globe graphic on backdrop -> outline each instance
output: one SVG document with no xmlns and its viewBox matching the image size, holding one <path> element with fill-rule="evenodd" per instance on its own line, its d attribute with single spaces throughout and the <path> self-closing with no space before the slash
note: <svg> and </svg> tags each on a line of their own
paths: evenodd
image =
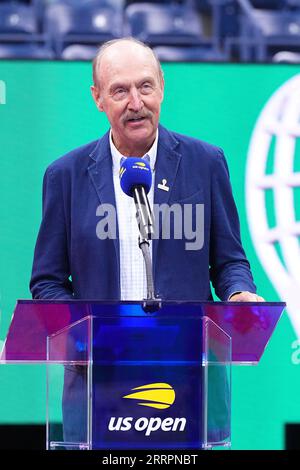
<svg viewBox="0 0 300 470">
<path fill-rule="evenodd" d="M 248 222 L 253 242 L 258 256 L 263 267 L 276 290 L 281 300 L 287 302 L 287 310 L 298 338 L 300 338 L 300 73 L 283 84 L 270 98 L 261 112 L 255 125 L 251 138 L 248 151 L 246 174 L 246 201 Z"/>
</svg>

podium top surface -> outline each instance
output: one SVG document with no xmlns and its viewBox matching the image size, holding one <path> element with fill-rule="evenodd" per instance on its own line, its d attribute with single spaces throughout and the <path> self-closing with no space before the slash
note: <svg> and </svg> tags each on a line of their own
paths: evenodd
<svg viewBox="0 0 300 470">
<path fill-rule="evenodd" d="M 203 317 L 207 317 L 232 338 L 232 363 L 258 363 L 277 324 L 283 312 L 285 302 L 227 302 L 163 301 L 160 309 L 152 314 L 145 313 L 142 307 L 144 302 L 76 300 L 71 301 L 47 300 L 19 300 L 15 308 L 9 330 L 0 357 L 0 363 L 42 363 L 47 361 L 47 337 L 52 335 L 88 316 L 112 325 L 119 330 L 126 320 L 126 327 L 139 328 L 159 328 L 163 326 L 185 325 L 189 322 L 198 321 Z M 112 335 L 115 330 L 111 329 Z"/>
</svg>

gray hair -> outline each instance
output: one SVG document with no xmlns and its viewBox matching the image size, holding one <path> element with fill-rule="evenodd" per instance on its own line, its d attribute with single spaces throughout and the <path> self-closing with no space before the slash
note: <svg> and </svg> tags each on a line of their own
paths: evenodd
<svg viewBox="0 0 300 470">
<path fill-rule="evenodd" d="M 99 80 L 97 76 L 97 70 L 98 72 L 100 62 L 103 56 L 105 51 L 111 46 L 120 42 L 124 42 L 125 41 L 133 43 L 141 46 L 151 52 L 154 58 L 157 65 L 159 77 L 161 84 L 163 83 L 163 71 L 160 62 L 155 53 L 150 47 L 141 41 L 132 37 L 124 37 L 121 38 L 110 40 L 104 43 L 100 46 L 94 59 L 92 64 L 93 72 L 93 79 L 94 85 L 99 87 Z"/>
</svg>

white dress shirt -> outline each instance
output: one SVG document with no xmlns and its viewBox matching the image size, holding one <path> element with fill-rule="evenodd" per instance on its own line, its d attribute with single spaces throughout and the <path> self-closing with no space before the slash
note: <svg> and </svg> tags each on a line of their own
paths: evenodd
<svg viewBox="0 0 300 470">
<path fill-rule="evenodd" d="M 126 195 L 121 188 L 119 178 L 120 163 L 122 158 L 126 158 L 118 151 L 113 142 L 111 132 L 110 133 L 110 144 L 113 166 L 113 179 L 116 203 L 116 207 L 118 220 L 120 256 L 120 288 L 121 300 L 141 300 L 147 297 L 147 288 L 145 267 L 142 252 L 138 245 L 139 231 L 136 216 L 136 211 L 134 201 L 132 197 Z M 152 172 L 152 185 L 148 195 L 150 207 L 153 209 L 154 188 L 154 179 L 155 165 L 157 153 L 158 131 L 154 142 L 147 154 L 150 159 L 150 165 Z M 152 245 L 150 241 L 150 253 L 152 253 Z"/>
</svg>

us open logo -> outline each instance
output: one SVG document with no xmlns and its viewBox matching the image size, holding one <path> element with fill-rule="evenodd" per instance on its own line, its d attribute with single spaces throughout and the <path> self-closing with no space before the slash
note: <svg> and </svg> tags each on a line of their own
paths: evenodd
<svg viewBox="0 0 300 470">
<path fill-rule="evenodd" d="M 108 426 L 108 430 L 112 432 L 127 432 L 133 429 L 139 432 L 143 432 L 145 436 L 149 436 L 154 432 L 160 430 L 166 432 L 180 432 L 184 431 L 186 424 L 186 418 L 182 417 L 178 418 L 167 417 L 162 419 L 161 417 L 153 417 L 149 418 L 145 417 L 141 417 L 137 419 L 131 416 L 127 417 L 111 417 Z M 175 403 L 176 393 L 172 386 L 166 383 L 153 383 L 133 388 L 130 394 L 121 397 L 124 399 L 135 400 L 137 405 L 140 406 L 154 408 L 160 410 L 165 410 L 171 407 Z"/>
</svg>

